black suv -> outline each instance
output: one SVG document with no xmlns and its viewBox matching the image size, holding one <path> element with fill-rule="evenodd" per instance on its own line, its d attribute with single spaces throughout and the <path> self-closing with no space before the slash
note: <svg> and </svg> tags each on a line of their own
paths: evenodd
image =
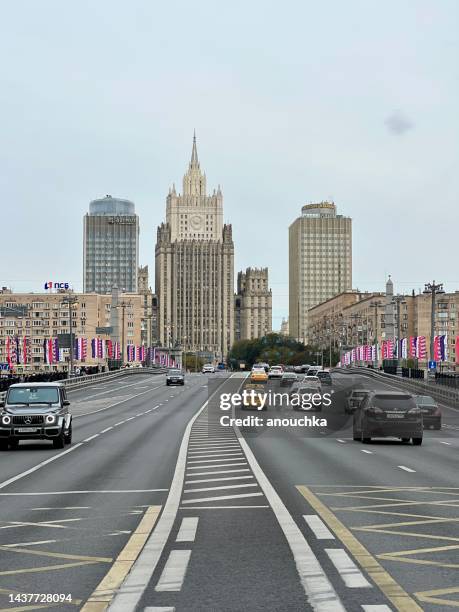
<svg viewBox="0 0 459 612">
<path fill-rule="evenodd" d="M 368 394 L 355 409 L 353 423 L 353 439 L 357 441 L 368 442 L 373 438 L 396 437 L 407 443 L 411 438 L 414 445 L 421 445 L 423 438 L 423 425 L 422 414 L 413 396 L 407 393 L 399 392 L 374 391 Z"/>
<path fill-rule="evenodd" d="M 9 446 L 14 449 L 19 445 L 20 440 L 43 439 L 52 441 L 54 448 L 63 448 L 65 444 L 70 444 L 72 439 L 72 415 L 69 409 L 70 402 L 67 398 L 65 386 L 61 383 L 49 382 L 39 383 L 20 383 L 11 385 L 6 394 L 5 400 L 0 403 L 0 450 L 7 450 Z"/>
<path fill-rule="evenodd" d="M 166 384 L 167 386 L 172 385 L 184 385 L 184 375 L 182 371 L 178 369 L 171 369 L 167 371 L 166 380 Z"/>
</svg>

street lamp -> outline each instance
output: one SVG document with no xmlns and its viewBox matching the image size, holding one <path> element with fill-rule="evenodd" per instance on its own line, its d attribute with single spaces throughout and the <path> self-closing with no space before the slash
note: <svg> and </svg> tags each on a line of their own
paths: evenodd
<svg viewBox="0 0 459 612">
<path fill-rule="evenodd" d="M 375 300 L 370 303 L 370 308 L 374 309 L 374 324 L 373 337 L 375 348 L 375 361 L 374 366 L 376 370 L 378 366 L 378 348 L 377 350 L 378 340 L 377 334 L 378 326 L 378 308 L 382 307 L 383 303 L 379 300 Z"/>
<path fill-rule="evenodd" d="M 434 362 L 434 345 L 435 323 L 436 296 L 436 295 L 445 293 L 443 287 L 443 283 L 436 284 L 434 279 L 431 283 L 426 283 L 423 293 L 431 295 L 431 318 L 430 341 L 430 360 Z"/>
<path fill-rule="evenodd" d="M 125 349 L 125 311 L 126 307 L 131 307 L 132 303 L 124 300 L 113 307 L 117 309 L 120 308 L 122 309 L 122 330 L 121 353 L 121 364 L 124 365 Z"/>
<path fill-rule="evenodd" d="M 72 326 L 73 328 L 72 315 L 73 310 L 72 305 L 78 302 L 78 297 L 73 295 L 73 296 L 69 294 L 64 298 L 62 303 L 68 305 L 69 309 L 69 327 L 70 333 L 69 331 L 70 339 L 70 367 L 68 371 L 68 378 L 70 378 L 74 368 L 74 358 L 73 333 Z"/>
</svg>

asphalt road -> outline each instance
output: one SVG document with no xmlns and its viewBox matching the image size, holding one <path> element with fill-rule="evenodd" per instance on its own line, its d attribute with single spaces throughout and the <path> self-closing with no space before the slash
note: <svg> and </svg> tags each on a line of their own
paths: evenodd
<svg viewBox="0 0 459 612">
<path fill-rule="evenodd" d="M 0 611 L 41 609 L 99 611 L 149 610 L 155 612 L 259 611 L 342 610 L 375 612 L 455 609 L 458 605 L 459 410 L 444 406 L 442 431 L 426 431 L 422 447 L 387 440 L 364 445 L 352 440 L 352 421 L 342 413 L 341 399 L 349 385 L 382 385 L 359 376 L 333 374 L 333 405 L 319 413 L 329 424 L 311 431 L 299 426 L 268 428 L 265 423 L 234 428 L 220 425 L 222 415 L 244 418 L 261 412 L 221 411 L 220 394 L 238 392 L 244 379 L 217 374 L 209 378 L 199 375 L 188 376 L 185 387 L 166 387 L 164 376 L 137 375 L 70 393 L 75 421 L 73 446 L 59 452 L 44 442 L 21 444 L 18 450 L 0 453 Z M 13 601 L 16 594 L 70 594 L 73 602 L 57 603 Z M 263 412 L 263 419 L 303 416 L 285 407 Z M 278 390 L 278 383 L 269 383 L 268 389 Z"/>
</svg>

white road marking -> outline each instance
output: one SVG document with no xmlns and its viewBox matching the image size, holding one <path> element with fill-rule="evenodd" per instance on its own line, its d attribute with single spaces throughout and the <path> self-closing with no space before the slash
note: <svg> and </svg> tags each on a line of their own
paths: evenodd
<svg viewBox="0 0 459 612">
<path fill-rule="evenodd" d="M 386 605 L 362 605 L 364 612 L 392 612 L 390 608 Z"/>
<path fill-rule="evenodd" d="M 318 515 L 303 515 L 303 517 L 310 528 L 313 532 L 317 539 L 323 540 L 326 539 L 336 539 L 323 522 Z"/>
<path fill-rule="evenodd" d="M 179 507 L 185 472 L 187 449 L 193 425 L 208 404 L 208 399 L 190 420 L 187 425 L 180 446 L 176 466 L 169 493 L 161 515 L 152 532 L 128 575 L 117 592 L 110 606 L 110 612 L 125 612 L 136 608 L 154 572 L 168 539 L 176 518 Z"/>
<path fill-rule="evenodd" d="M 195 539 L 199 518 L 197 517 L 184 517 L 182 521 L 176 540 L 176 542 L 193 542 Z"/>
<path fill-rule="evenodd" d="M 365 449 L 361 449 L 361 453 L 362 452 L 366 454 L 373 454 L 373 452 Z"/>
<path fill-rule="evenodd" d="M 325 551 L 338 571 L 346 586 L 350 588 L 371 588 L 372 586 L 354 563 L 344 549 L 325 549 Z"/>
<path fill-rule="evenodd" d="M 223 470 L 208 472 L 191 473 L 187 475 L 190 476 L 197 476 L 219 474 L 237 473 L 244 472 L 248 472 L 251 470 L 247 468 L 240 468 L 242 469 L 228 470 Z M 194 468 L 188 468 L 187 471 L 188 473 L 188 469 L 196 469 Z M 205 469 L 209 469 L 207 468 L 202 468 Z"/>
<path fill-rule="evenodd" d="M 109 427 L 105 429 L 100 432 L 102 434 L 107 432 L 113 429 L 113 427 Z"/>
<path fill-rule="evenodd" d="M 159 580 L 155 588 L 156 591 L 180 591 L 185 577 L 185 575 L 191 554 L 191 550 L 172 550 L 169 555 L 169 556 Z"/>
<path fill-rule="evenodd" d="M 130 421 L 136 418 L 135 416 L 128 418 L 124 421 L 126 422 Z"/>
<path fill-rule="evenodd" d="M 151 607 L 153 606 L 149 606 L 144 608 L 144 612 L 175 612 L 175 607 L 165 607 L 157 606 Z"/>
<path fill-rule="evenodd" d="M 181 509 L 188 510 L 202 510 L 209 509 L 216 510 L 214 509 L 221 510 L 228 509 L 232 510 L 237 509 L 256 509 L 261 508 L 266 509 L 271 507 L 268 505 L 236 505 L 228 506 L 221 505 L 217 506 L 198 506 L 194 507 L 192 506 L 180 507 Z"/>
<path fill-rule="evenodd" d="M 253 493 L 239 494 L 223 496 L 218 496 L 202 498 L 195 499 L 182 501 L 182 504 L 188 504 L 200 502 L 212 501 L 228 499 L 244 498 L 260 496 L 264 494 L 258 491 L 257 493 Z"/>
<path fill-rule="evenodd" d="M 302 533 L 279 496 L 258 463 L 246 440 L 241 436 L 239 428 L 235 427 L 235 432 L 240 435 L 239 440 L 252 470 L 271 507 L 286 538 L 294 557 L 298 573 L 309 603 L 315 612 L 345 612 L 345 608 L 322 567 Z"/>
<path fill-rule="evenodd" d="M 195 459 L 188 461 L 189 466 L 190 465 L 195 464 L 201 464 L 208 463 L 217 464 L 218 462 L 227 461 L 237 461 L 244 458 L 243 454 L 233 457 L 227 457 L 223 459 L 219 459 L 215 458 L 211 459 L 203 459 L 195 460 Z"/>
<path fill-rule="evenodd" d="M 450 445 L 450 443 L 449 442 L 441 441 L 440 442 L 440 443 L 446 445 Z"/>
<path fill-rule="evenodd" d="M 168 489 L 139 489 L 135 490 L 78 490 L 70 491 L 38 492 L 16 493 L 0 493 L 0 496 L 29 496 L 52 495 L 82 494 L 87 494 L 112 493 L 116 494 L 135 493 L 139 493 L 162 492 L 168 491 Z M 35 472 L 35 469 L 30 470 Z"/>
<path fill-rule="evenodd" d="M 414 473 L 417 471 L 415 470 L 410 468 L 402 465 L 397 466 L 397 467 L 407 472 Z"/>
<path fill-rule="evenodd" d="M 238 466 L 247 465 L 247 461 L 243 461 L 243 462 L 219 464 L 206 465 L 208 466 L 203 465 L 188 467 L 187 465 L 187 471 L 191 470 L 204 469 L 210 469 L 224 467 L 231 467 Z"/>
<path fill-rule="evenodd" d="M 22 542 L 10 544 L 3 544 L 2 547 L 17 547 L 32 546 L 45 544 L 54 543 L 58 542 L 60 540 L 53 539 L 52 540 L 48 540 L 29 542 Z"/>
<path fill-rule="evenodd" d="M 337 439 L 336 438 L 337 442 L 345 444 L 346 442 L 345 440 L 341 439 Z"/>
<path fill-rule="evenodd" d="M 215 457 L 238 456 L 243 456 L 242 450 L 238 450 L 230 451 L 226 452 L 216 451 L 202 453 L 202 451 L 193 452 L 189 452 L 189 457 L 194 459 L 197 458 L 203 458 L 210 457 L 215 458 Z"/>
<path fill-rule="evenodd" d="M 119 422 L 114 424 L 113 427 L 116 427 L 123 424 L 125 421 L 121 421 Z"/>
<path fill-rule="evenodd" d="M 94 434 L 94 435 L 90 437 L 85 439 L 84 442 L 88 442 L 100 436 L 99 432 L 98 434 Z"/>
<path fill-rule="evenodd" d="M 66 507 L 43 507 L 31 508 L 31 511 L 36 511 L 55 510 L 66 510 L 87 509 L 91 509 L 91 507 L 87 506 L 68 506 Z"/>
<path fill-rule="evenodd" d="M 227 485 L 217 486 L 213 487 L 209 487 L 193 489 L 185 489 L 184 492 L 186 494 L 201 492 L 210 491 L 246 488 L 251 487 L 255 487 L 259 486 L 255 483 L 243 483 L 245 484 Z"/>
<path fill-rule="evenodd" d="M 216 482 L 229 481 L 247 479 L 251 479 L 255 478 L 251 475 L 248 475 L 244 476 L 238 476 L 228 477 L 220 478 L 222 477 L 216 478 L 201 479 L 195 480 L 187 480 L 186 479 L 185 484 L 191 484 L 209 482 Z"/>
</svg>

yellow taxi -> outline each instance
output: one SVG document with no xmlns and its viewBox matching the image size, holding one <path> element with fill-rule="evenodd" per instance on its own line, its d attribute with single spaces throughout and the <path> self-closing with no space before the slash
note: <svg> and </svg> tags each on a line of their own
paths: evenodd
<svg viewBox="0 0 459 612">
<path fill-rule="evenodd" d="M 253 382 L 261 382 L 263 383 L 268 381 L 268 375 L 265 370 L 264 367 L 253 367 L 250 376 L 250 381 Z"/>
<path fill-rule="evenodd" d="M 264 403 L 262 398 L 265 393 L 265 389 L 264 385 L 258 384 L 248 384 L 244 386 L 244 391 L 251 392 L 253 391 L 255 393 L 245 394 L 243 397 L 242 405 L 242 409 L 254 409 L 258 410 L 260 409 L 266 410 Z"/>
</svg>

